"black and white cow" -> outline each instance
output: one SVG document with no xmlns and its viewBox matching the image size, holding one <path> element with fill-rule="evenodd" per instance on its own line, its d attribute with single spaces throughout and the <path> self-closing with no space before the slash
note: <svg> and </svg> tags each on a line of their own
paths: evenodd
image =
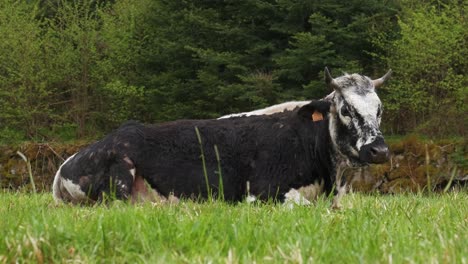
<svg viewBox="0 0 468 264">
<path fill-rule="evenodd" d="M 100 200 L 104 194 L 114 194 L 116 198 L 126 199 L 136 194 L 143 179 L 162 197 L 192 197 L 207 198 L 210 191 L 214 196 L 219 195 L 221 179 L 225 200 L 241 201 L 249 194 L 261 200 L 272 199 L 283 200 L 290 189 L 295 189 L 322 181 L 326 192 L 332 192 L 334 183 L 338 186 L 336 193 L 339 199 L 343 188 L 337 164 L 344 163 L 360 166 L 370 163 L 381 163 L 387 160 L 388 148 L 379 129 L 382 110 L 381 103 L 374 90 L 389 77 L 390 72 L 375 81 L 359 74 L 346 75 L 333 79 L 326 68 L 325 77 L 327 85 L 334 89 L 334 93 L 325 99 L 312 101 L 293 110 L 268 115 L 239 117 L 215 120 L 183 120 L 148 126 L 133 122 L 127 123 L 109 135 L 79 152 L 65 161 L 55 176 L 53 190 L 55 199 L 77 203 Z M 202 144 L 199 144 L 195 128 L 200 132 Z"/>
<path fill-rule="evenodd" d="M 354 122 L 354 130 L 360 134 L 364 134 L 363 140 L 366 134 L 370 135 L 366 141 L 371 142 L 377 137 L 371 135 L 381 135 L 378 139 L 383 141 L 383 137 L 379 130 L 382 112 L 381 103 L 375 93 L 375 89 L 382 85 L 391 75 L 392 71 L 387 72 L 382 78 L 371 81 L 374 87 L 373 92 L 366 87 L 370 86 L 364 82 L 359 83 L 358 79 L 364 77 L 357 74 L 343 76 L 333 80 L 327 68 L 325 71 L 327 85 L 334 90 L 321 100 L 333 103 L 337 106 L 344 103 L 348 104 L 353 101 L 353 93 L 361 89 L 369 91 L 363 94 L 367 99 L 361 100 L 364 98 L 358 98 L 358 102 L 365 101 L 365 104 L 360 103 L 355 105 L 353 117 L 359 115 L 365 118 L 365 112 L 374 109 L 373 105 L 380 105 L 377 115 L 377 125 L 370 123 L 366 125 L 365 122 L 358 123 Z M 286 111 L 290 111 L 308 104 L 311 101 L 291 101 L 252 111 L 225 115 L 217 119 L 221 119 L 261 115 L 270 115 Z M 360 167 L 364 165 L 359 162 L 354 162 L 338 151 L 338 155 L 336 158 L 336 166 L 335 170 L 337 171 L 335 181 L 339 183 L 337 186 L 336 195 L 333 203 L 334 207 L 339 207 L 339 200 L 345 191 L 345 182 L 341 178 L 343 170 L 350 167 Z M 323 191 L 323 178 L 322 180 L 308 186 L 302 186 L 299 193 L 294 188 L 287 194 L 287 198 L 295 199 L 295 203 L 310 204 L 306 198 L 314 198 Z M 336 121 L 334 126 L 331 122 L 330 132 L 334 133 L 336 127 Z M 358 141 L 354 149 L 359 150 L 363 143 Z M 372 122 L 372 115 L 368 115 L 367 121 Z M 340 114 L 336 114 L 334 120 L 338 120 Z M 374 127 L 376 129 L 365 131 L 370 127 Z M 345 90 L 338 87 L 349 87 Z M 307 194 L 305 198 L 301 194 Z M 336 134 L 335 138 L 341 136 Z M 354 90 L 349 88 L 351 87 L 355 87 Z M 378 160 L 373 163 L 380 163 Z M 340 145 L 346 145 L 346 142 Z M 338 94 L 335 93 L 338 89 Z"/>
</svg>

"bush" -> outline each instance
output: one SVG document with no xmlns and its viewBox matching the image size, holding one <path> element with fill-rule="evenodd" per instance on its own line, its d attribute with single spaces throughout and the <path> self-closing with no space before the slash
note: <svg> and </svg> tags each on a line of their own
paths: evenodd
<svg viewBox="0 0 468 264">
<path fill-rule="evenodd" d="M 387 111 L 385 124 L 390 124 L 387 128 L 394 132 L 403 133 L 414 130 L 431 135 L 461 135 L 465 134 L 464 127 L 468 120 L 466 114 L 468 109 L 467 95 L 468 77 L 466 76 L 468 51 L 466 40 L 468 39 L 467 24 L 463 14 L 466 13 L 466 5 L 459 5 L 457 1 L 449 1 L 448 4 L 441 4 L 437 7 L 423 3 L 416 6 L 404 7 L 402 16 L 399 16 L 400 38 L 387 44 L 388 56 L 383 58 L 396 74 L 388 86 L 384 88 L 383 100 Z M 378 38 L 375 44 L 383 45 Z"/>
</svg>

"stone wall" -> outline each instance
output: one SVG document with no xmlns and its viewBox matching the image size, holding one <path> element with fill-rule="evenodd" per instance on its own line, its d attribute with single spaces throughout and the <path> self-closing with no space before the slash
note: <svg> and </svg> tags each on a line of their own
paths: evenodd
<svg viewBox="0 0 468 264">
<path fill-rule="evenodd" d="M 409 191 L 416 192 L 427 189 L 436 190 L 442 190 L 449 184 L 452 186 L 459 184 L 464 185 L 468 182 L 468 171 L 466 142 L 462 141 L 441 141 L 437 142 L 423 141 L 415 137 L 408 137 L 408 138 L 395 142 L 390 143 L 389 146 L 392 154 L 389 162 L 381 165 L 373 165 L 365 168 L 349 169 L 345 172 L 347 178 L 353 190 L 366 192 L 377 191 L 384 193 L 397 193 Z"/>
<path fill-rule="evenodd" d="M 75 153 L 88 144 L 84 142 L 71 144 L 43 143 L 25 143 L 19 146 L 0 146 L 0 188 L 31 190 L 31 184 L 26 162 L 21 157 L 18 153 L 18 150 L 27 157 L 31 165 L 32 173 L 35 184 L 38 191 L 50 191 L 54 176 L 61 163 L 68 157 Z"/>
</svg>

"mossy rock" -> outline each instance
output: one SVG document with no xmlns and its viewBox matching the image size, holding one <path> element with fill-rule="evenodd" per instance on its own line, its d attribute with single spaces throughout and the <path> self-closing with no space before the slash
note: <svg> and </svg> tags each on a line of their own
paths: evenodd
<svg viewBox="0 0 468 264">
<path fill-rule="evenodd" d="M 380 190 L 384 193 L 390 193 L 395 194 L 409 192 L 416 192 L 420 190 L 421 190 L 421 186 L 416 183 L 410 179 L 408 178 L 399 178 L 392 181 L 386 182 L 381 186 Z"/>
<path fill-rule="evenodd" d="M 345 174 L 348 182 L 351 189 L 362 192 L 370 192 L 374 191 L 377 186 L 382 182 L 383 182 L 390 167 L 390 164 L 385 164 L 381 165 L 372 165 L 368 167 L 349 169 L 345 170 Z"/>
<path fill-rule="evenodd" d="M 401 154 L 405 152 L 405 145 L 403 141 L 398 141 L 400 142 L 395 142 L 390 144 L 389 146 L 389 150 L 395 155 Z"/>
</svg>

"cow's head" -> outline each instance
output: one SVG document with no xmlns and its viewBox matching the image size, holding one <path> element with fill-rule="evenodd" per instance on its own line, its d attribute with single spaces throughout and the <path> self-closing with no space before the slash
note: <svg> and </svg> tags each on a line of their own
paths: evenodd
<svg viewBox="0 0 468 264">
<path fill-rule="evenodd" d="M 331 98 L 330 121 L 329 126 L 332 140 L 337 150 L 342 154 L 348 158 L 351 163 L 358 165 L 368 163 L 382 163 L 388 160 L 389 153 L 388 146 L 385 144 L 383 136 L 379 128 L 383 111 L 381 102 L 375 91 L 375 89 L 382 85 L 391 75 L 391 70 L 386 73 L 383 77 L 373 80 L 368 77 L 359 74 L 345 75 L 337 78 L 333 78 L 327 68 L 325 68 L 325 81 L 328 86 L 334 90 L 334 94 Z"/>
<path fill-rule="evenodd" d="M 382 85 L 391 75 L 391 70 L 379 79 L 373 80 L 368 77 L 357 74 L 345 74 L 344 76 L 333 78 L 330 74 L 327 68 L 325 68 L 325 82 L 334 91 L 321 102 L 328 102 L 329 109 L 326 109 L 329 117 L 329 127 L 331 139 L 339 156 L 354 165 L 363 165 L 369 163 L 382 163 L 388 160 L 389 151 L 379 127 L 381 122 L 382 108 L 381 102 L 375 91 L 375 89 Z"/>
</svg>

